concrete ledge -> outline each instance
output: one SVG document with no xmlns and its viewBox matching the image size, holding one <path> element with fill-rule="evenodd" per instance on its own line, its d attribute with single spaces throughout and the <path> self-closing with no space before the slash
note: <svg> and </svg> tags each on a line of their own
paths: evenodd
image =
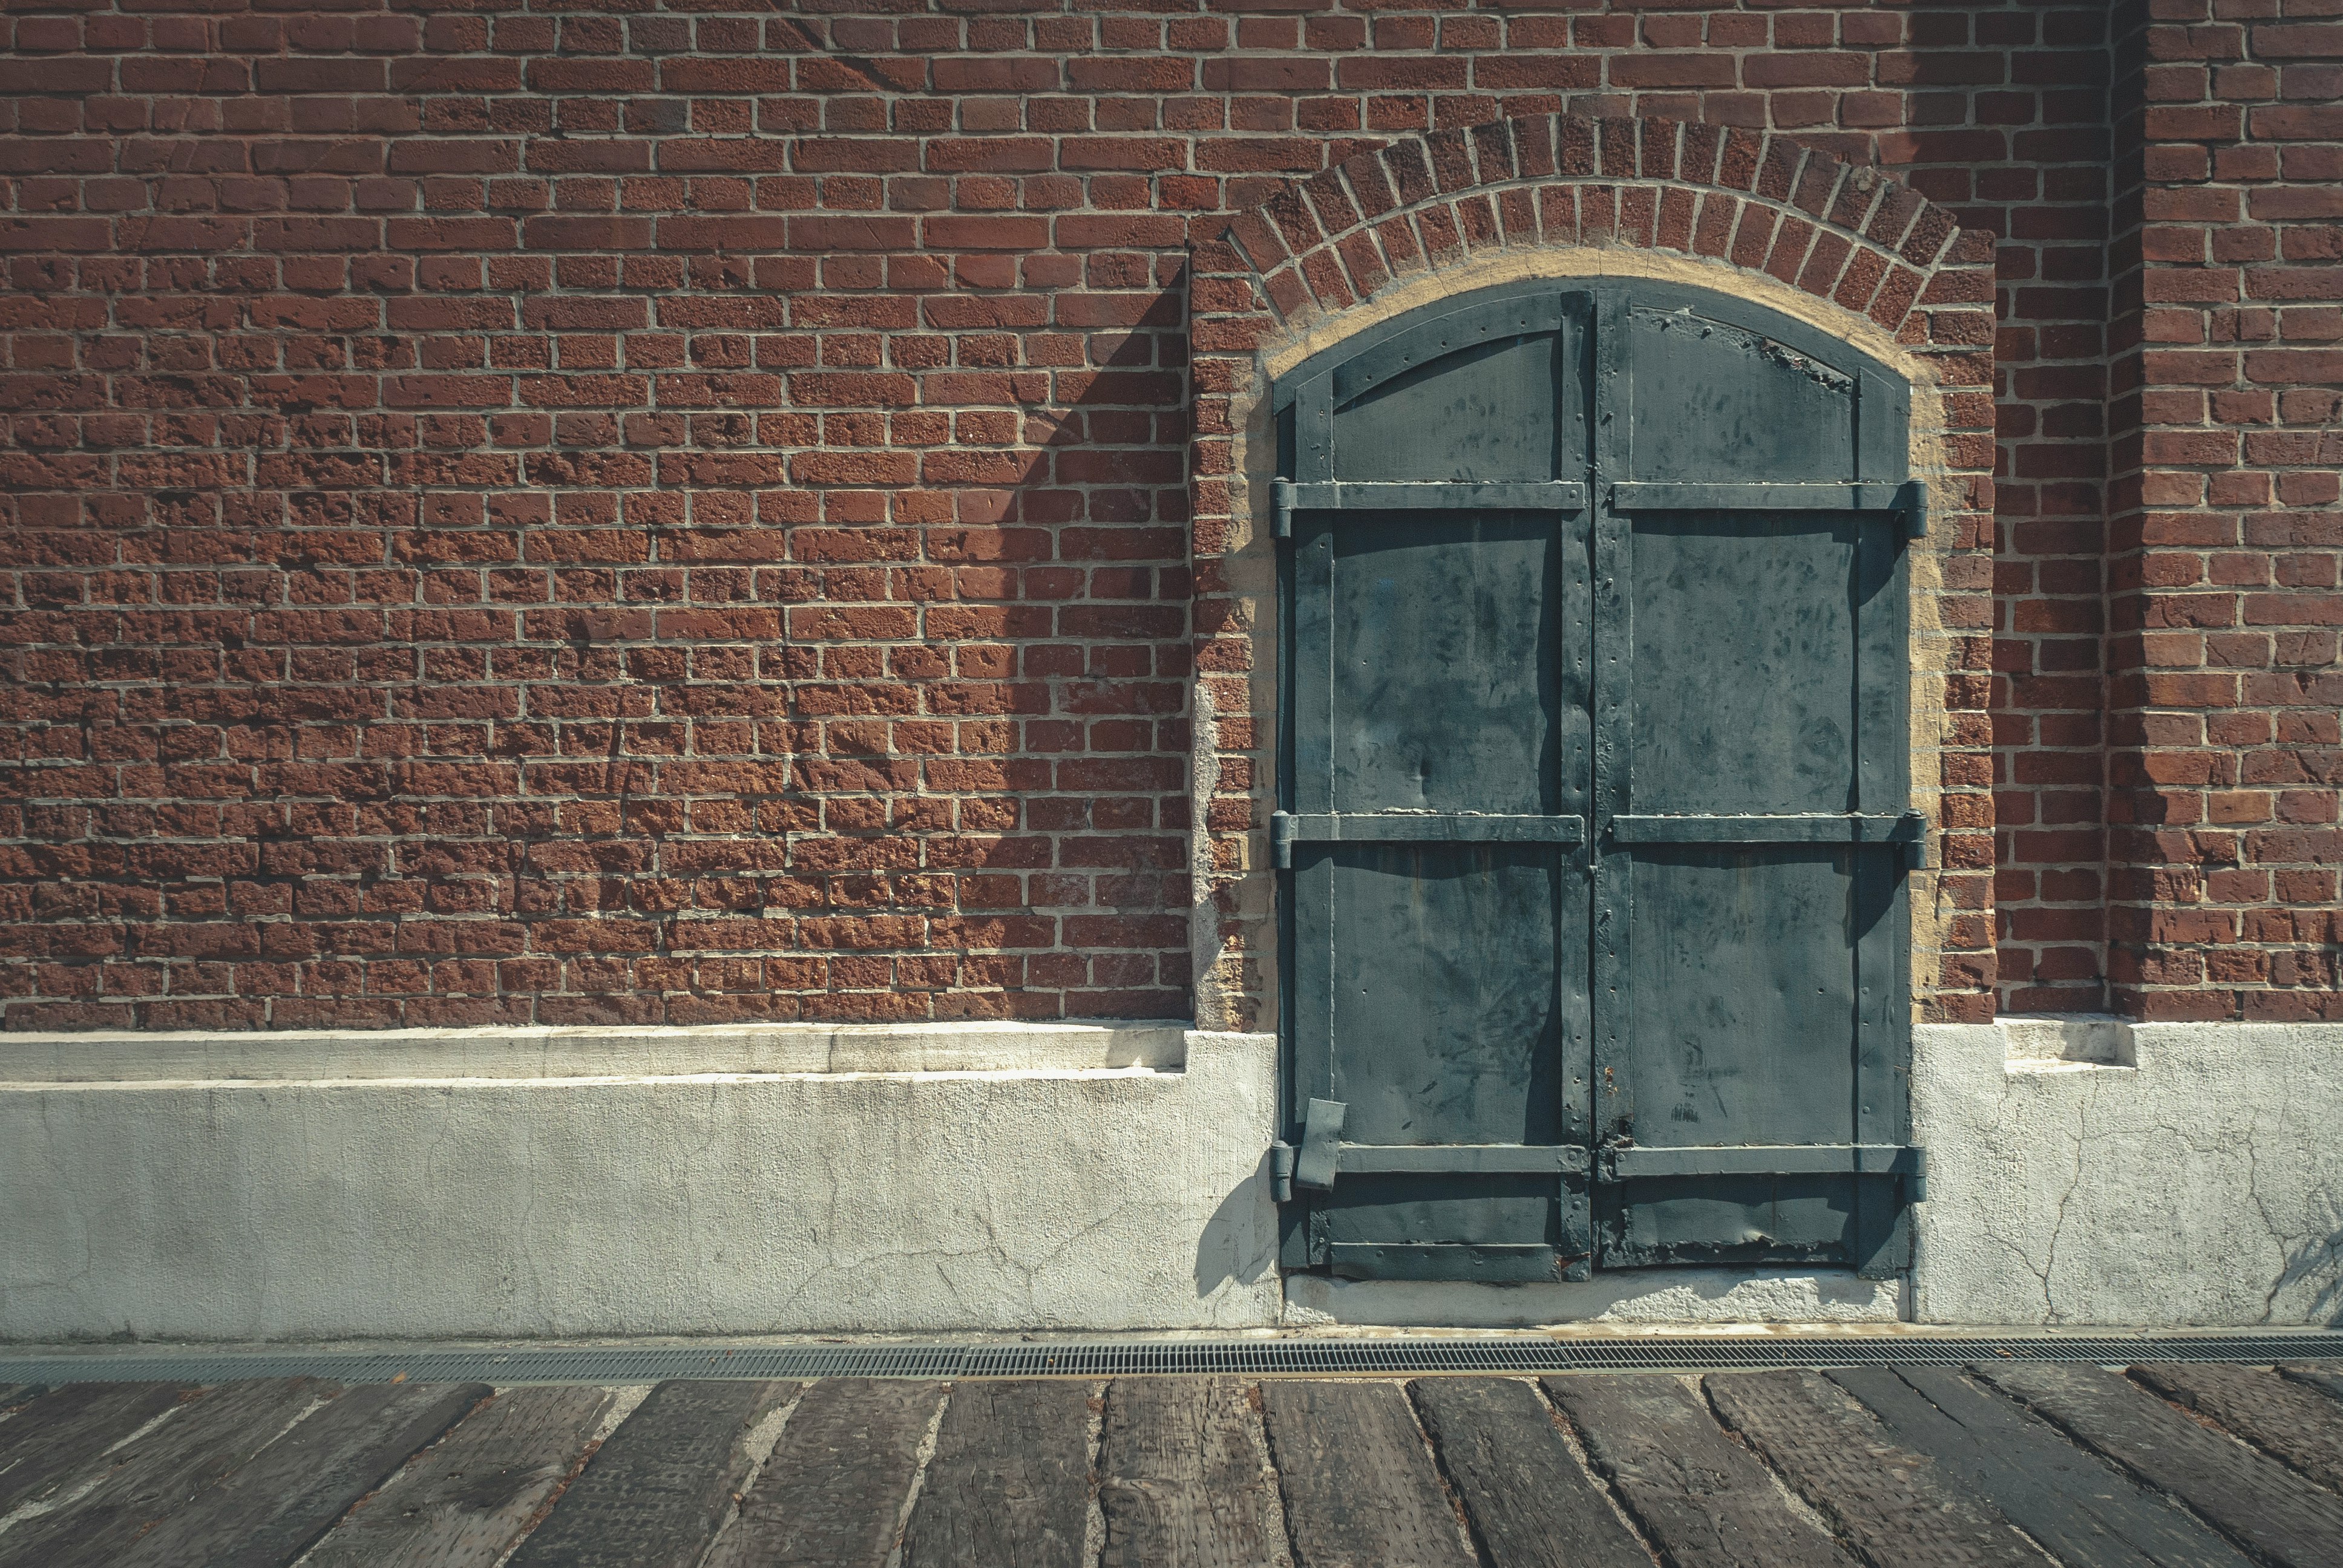
<svg viewBox="0 0 2343 1568">
<path fill-rule="evenodd" d="M 226 1081 L 471 1080 L 1011 1070 L 1142 1068 L 1177 1072 L 1184 1062 L 1188 1030 L 1179 1023 L 1031 1023 L 967 1022 L 906 1025 L 729 1025 L 691 1029 L 626 1027 L 427 1029 L 375 1031 L 0 1033 L 0 1083 L 140 1084 Z"/>
<path fill-rule="evenodd" d="M 1914 1111 L 1916 1136 L 1930 1151 L 1930 1201 L 1918 1209 L 1914 1315 L 1926 1323 L 2169 1325 L 2343 1325 L 2343 1026 L 2128 1022 L 2106 1017 L 2009 1018 L 1991 1026 L 1923 1025 L 1915 1034 Z"/>
<path fill-rule="evenodd" d="M 1274 1217 L 1262 1176 L 1275 1108 L 1275 1039 L 1152 1025 L 437 1031 L 290 1035 L 0 1037 L 0 1338 L 30 1341 L 108 1336 L 230 1340 L 1174 1327 L 1235 1329 L 1278 1321 Z"/>
<path fill-rule="evenodd" d="M 1859 1280 L 1852 1271 L 1779 1269 L 1670 1269 L 1601 1272 L 1588 1282 L 1504 1285 L 1407 1282 L 1353 1282 L 1301 1275 L 1288 1277 L 1285 1322 L 1292 1325 L 1512 1327 L 1563 1324 L 1891 1323 L 1900 1320 L 1902 1282 Z"/>
</svg>

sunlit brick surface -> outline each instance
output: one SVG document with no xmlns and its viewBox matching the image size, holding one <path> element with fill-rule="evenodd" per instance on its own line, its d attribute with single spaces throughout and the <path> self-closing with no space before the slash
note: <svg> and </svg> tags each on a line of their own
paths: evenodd
<svg viewBox="0 0 2343 1568">
<path fill-rule="evenodd" d="M 2311 1017 L 2336 1007 L 2336 526 L 2339 35 L 2313 0 L 2172 0 L 2099 5 L 1337 5 L 1333 1 L 645 6 L 25 0 L 0 22 L 0 160 L 7 715 L 0 772 L 0 986 L 8 1026 L 236 1026 L 1187 1014 L 1192 1005 L 1189 787 L 1191 652 L 1219 635 L 1192 605 L 1189 384 L 1190 251 L 1306 177 L 1414 136 L 1549 113 L 1757 133 L 1896 179 L 1995 247 L 1992 397 L 1962 427 L 1998 432 L 1988 685 L 1967 709 L 1993 729 L 1971 901 L 1975 991 L 2022 1008 L 2119 1006 L 2157 1016 Z"/>
</svg>

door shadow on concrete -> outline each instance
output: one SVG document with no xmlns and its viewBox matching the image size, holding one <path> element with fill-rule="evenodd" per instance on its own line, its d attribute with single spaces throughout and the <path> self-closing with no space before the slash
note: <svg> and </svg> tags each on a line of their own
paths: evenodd
<svg viewBox="0 0 2343 1568">
<path fill-rule="evenodd" d="M 2272 1306 L 2290 1288 L 2305 1282 L 2318 1282 L 2317 1289 L 2297 1321 L 2308 1326 L 2343 1327 L 2343 1229 L 2337 1229 L 2321 1239 L 2308 1240 L 2292 1251 L 2270 1296 Z"/>
<path fill-rule="evenodd" d="M 1264 1201 L 1263 1185 L 1268 1180 L 1268 1157 L 1266 1151 L 1256 1171 L 1220 1202 L 1200 1236 L 1194 1265 L 1194 1282 L 1199 1300 L 1208 1299 L 1231 1282 L 1250 1286 L 1276 1266 L 1277 1237 L 1273 1206 Z"/>
</svg>

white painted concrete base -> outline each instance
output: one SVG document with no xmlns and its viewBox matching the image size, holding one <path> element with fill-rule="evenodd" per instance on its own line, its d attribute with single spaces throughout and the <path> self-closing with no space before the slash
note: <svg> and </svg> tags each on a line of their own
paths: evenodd
<svg viewBox="0 0 2343 1568">
<path fill-rule="evenodd" d="M 1399 1282 L 1349 1282 L 1303 1275 L 1287 1277 L 1285 1322 L 1292 1327 L 1334 1324 L 1393 1326 L 1518 1327 L 1576 1322 L 1632 1323 L 1865 1323 L 1898 1322 L 1902 1292 L 1900 1282 L 1859 1281 L 1851 1271 L 1771 1270 L 1665 1269 L 1601 1274 L 1587 1282 L 1503 1285 Z"/>
<path fill-rule="evenodd" d="M 1274 1113 L 1274 1038 L 1183 1031 L 1177 1025 L 495 1031 L 326 1035 L 0 1037 L 0 1338 L 35 1342 L 110 1335 L 214 1340 L 662 1334 L 1004 1328 L 1234 1327 L 1275 1323 L 1281 1303 L 1264 1155 Z"/>
<path fill-rule="evenodd" d="M 2108 1018 L 2010 1019 L 1991 1026 L 1925 1026 L 1915 1031 L 1915 1134 L 1930 1151 L 1930 1201 L 1919 1208 L 1914 1299 L 1918 1320 L 1948 1323 L 2193 1325 L 2343 1324 L 2343 1027 L 2227 1024 L 2127 1024 Z"/>
<path fill-rule="evenodd" d="M 1960 1324 L 2343 1324 L 2343 1028 L 2011 1020 L 1916 1030 L 1913 1113 L 1930 1158 L 1930 1200 L 1916 1211 L 1916 1269 L 1903 1285 L 1801 1270 L 1624 1271 L 1581 1284 L 1490 1287 L 1279 1279 L 1264 1167 L 1276 1105 L 1274 1040 L 1156 1024 L 426 1031 L 307 1034 L 0 1036 L 0 1340 L 50 1342 L 112 1336 L 216 1341 L 1254 1328 L 1318 1324 L 1498 1326 L 1556 1323 L 1919 1322 Z"/>
</svg>

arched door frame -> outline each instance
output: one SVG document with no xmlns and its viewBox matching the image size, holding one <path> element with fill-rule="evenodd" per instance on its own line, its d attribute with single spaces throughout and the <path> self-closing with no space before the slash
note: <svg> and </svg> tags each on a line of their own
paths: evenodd
<svg viewBox="0 0 2343 1568">
<path fill-rule="evenodd" d="M 1273 525 L 1277 460 L 1272 389 L 1316 355 L 1390 335 L 1394 319 L 1426 303 L 1525 282 L 1615 277 L 1704 288 L 1743 303 L 1825 363 L 1868 362 L 1911 388 L 1907 473 L 1926 487 L 1929 535 L 1911 547 L 1910 707 L 1912 799 L 1928 819 L 1927 865 L 1912 882 L 1911 973 L 1915 1016 L 1959 1021 L 1991 1016 L 1991 779 L 1986 710 L 1991 628 L 1991 247 L 1892 181 L 1782 137 L 1668 123 L 1540 116 L 1394 144 L 1286 189 L 1192 248 L 1191 323 L 1196 428 L 1191 461 L 1196 590 L 1193 946 L 1200 1023 L 1239 1030 L 1269 1026 L 1280 1008 L 1270 820 L 1277 788 L 1278 640 Z"/>
</svg>

